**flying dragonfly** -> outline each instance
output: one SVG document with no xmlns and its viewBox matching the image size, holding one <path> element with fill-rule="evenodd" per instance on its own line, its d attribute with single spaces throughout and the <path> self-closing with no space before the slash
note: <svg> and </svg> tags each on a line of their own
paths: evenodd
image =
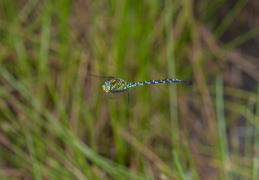
<svg viewBox="0 0 259 180">
<path fill-rule="evenodd" d="M 135 87 L 139 86 L 155 84 L 164 83 L 186 83 L 186 81 L 178 79 L 167 79 L 151 80 L 139 82 L 133 82 L 135 83 L 125 81 L 125 80 L 119 78 L 113 77 L 109 77 L 110 79 L 102 84 L 102 88 L 106 93 L 113 94 L 117 94 L 128 93 L 128 103 L 130 106 L 134 105 L 134 101 L 132 104 L 131 101 L 133 99 L 130 94 L 130 90 Z"/>
<path fill-rule="evenodd" d="M 103 91 L 107 92 L 108 94 L 109 92 L 111 93 L 126 92 L 130 90 L 131 88 L 139 86 L 154 84 L 163 83 L 186 83 L 186 81 L 178 79 L 167 79 L 151 80 L 140 82 L 136 82 L 134 83 L 125 81 L 125 80 L 118 78 L 112 78 L 112 79 L 103 83 L 102 86 Z"/>
</svg>

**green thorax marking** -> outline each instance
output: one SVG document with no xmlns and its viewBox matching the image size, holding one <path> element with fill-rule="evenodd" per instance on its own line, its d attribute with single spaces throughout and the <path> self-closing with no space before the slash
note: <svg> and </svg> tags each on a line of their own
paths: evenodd
<svg viewBox="0 0 259 180">
<path fill-rule="evenodd" d="M 119 78 L 115 78 L 115 79 L 110 80 L 110 90 L 111 92 L 122 91 L 127 89 L 127 82 Z"/>
</svg>

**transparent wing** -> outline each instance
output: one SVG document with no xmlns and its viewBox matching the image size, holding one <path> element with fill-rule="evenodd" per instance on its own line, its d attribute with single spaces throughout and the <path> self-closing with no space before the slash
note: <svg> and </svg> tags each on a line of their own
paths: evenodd
<svg viewBox="0 0 259 180">
<path fill-rule="evenodd" d="M 88 73 L 89 76 L 94 77 L 101 79 L 108 80 L 114 79 L 116 77 L 109 76 L 105 76 L 93 75 L 95 74 Z"/>
<path fill-rule="evenodd" d="M 136 98 L 130 90 L 128 92 L 128 104 L 127 102 L 128 107 L 133 108 L 136 104 Z"/>
<path fill-rule="evenodd" d="M 107 97 L 110 99 L 118 99 L 124 96 L 124 95 L 128 95 L 126 96 L 127 98 L 127 105 L 129 108 L 133 108 L 134 107 L 136 103 L 136 99 L 132 92 L 128 90 L 126 91 L 121 91 L 117 92 L 113 93 L 115 92 L 111 93 L 112 92 L 107 93 Z"/>
<path fill-rule="evenodd" d="M 107 97 L 110 99 L 117 99 L 121 98 L 125 93 L 126 95 L 126 91 L 120 91 L 116 92 L 111 92 L 107 93 Z"/>
</svg>

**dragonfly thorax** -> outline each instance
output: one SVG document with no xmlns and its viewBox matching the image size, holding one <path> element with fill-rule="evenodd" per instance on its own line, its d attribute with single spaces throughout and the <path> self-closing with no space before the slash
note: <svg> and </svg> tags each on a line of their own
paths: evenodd
<svg viewBox="0 0 259 180">
<path fill-rule="evenodd" d="M 119 78 L 115 78 L 109 81 L 106 81 L 102 86 L 103 91 L 108 92 L 114 93 L 123 92 L 127 91 L 129 89 L 128 84 L 127 82 Z"/>
</svg>

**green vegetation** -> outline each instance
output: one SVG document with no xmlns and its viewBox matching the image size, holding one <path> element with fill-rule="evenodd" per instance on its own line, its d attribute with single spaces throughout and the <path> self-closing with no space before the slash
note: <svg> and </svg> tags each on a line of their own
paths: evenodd
<svg viewBox="0 0 259 180">
<path fill-rule="evenodd" d="M 256 84 L 259 74 L 258 54 L 259 16 L 256 0 L 205 0 L 201 1 L 137 0 L 87 0 L 77 1 L 1 0 L 0 5 L 0 167 L 0 179 L 123 179 L 196 179 L 252 179 L 257 180 L 259 176 L 259 141 L 258 137 L 259 119 L 259 89 Z M 136 97 L 136 106 L 132 108 L 127 107 L 127 99 L 109 100 L 101 89 L 102 78 L 90 76 L 89 73 L 104 76 L 114 76 L 133 82 L 153 79 L 176 78 L 191 81 L 188 85 L 174 85 L 162 84 L 138 87 L 132 92 Z"/>
</svg>

